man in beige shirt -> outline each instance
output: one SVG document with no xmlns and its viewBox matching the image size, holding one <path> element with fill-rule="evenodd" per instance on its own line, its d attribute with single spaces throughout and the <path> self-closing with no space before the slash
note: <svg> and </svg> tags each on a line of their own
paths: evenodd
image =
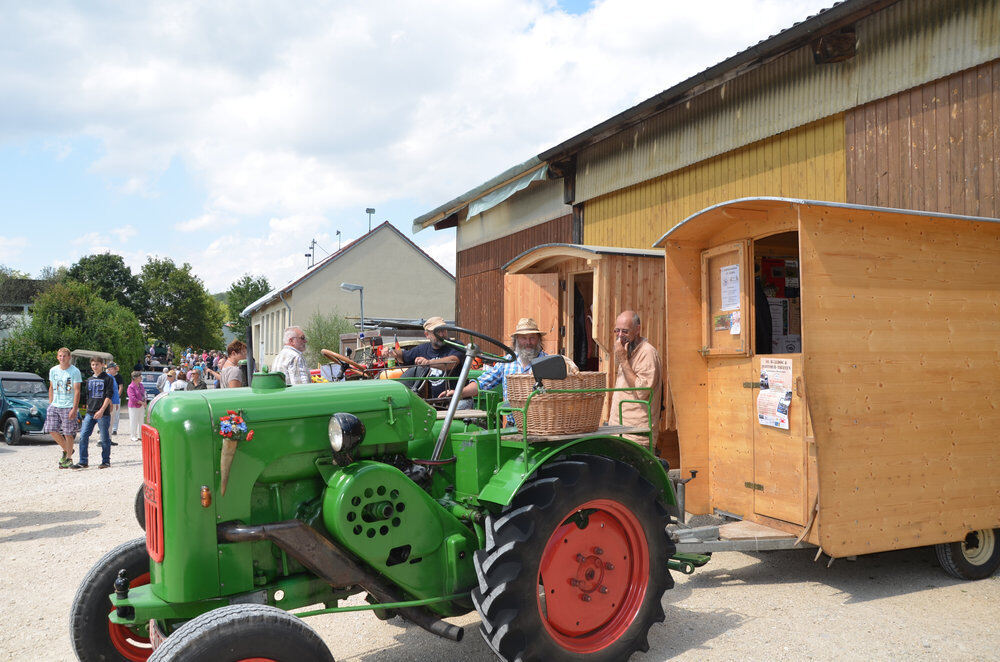
<svg viewBox="0 0 1000 662">
<path fill-rule="evenodd" d="M 614 360 L 617 367 L 615 388 L 651 387 L 653 391 L 616 391 L 612 393 L 608 425 L 653 426 L 650 440 L 644 435 L 626 435 L 627 438 L 643 445 L 650 443 L 655 450 L 663 400 L 663 386 L 661 372 L 661 362 L 658 352 L 641 334 L 641 323 L 638 313 L 627 309 L 618 316 L 614 330 Z M 647 417 L 647 411 L 644 405 L 628 402 L 622 404 L 622 416 L 619 422 L 619 405 L 624 400 L 647 400 L 651 396 L 650 412 L 652 420 Z"/>
</svg>

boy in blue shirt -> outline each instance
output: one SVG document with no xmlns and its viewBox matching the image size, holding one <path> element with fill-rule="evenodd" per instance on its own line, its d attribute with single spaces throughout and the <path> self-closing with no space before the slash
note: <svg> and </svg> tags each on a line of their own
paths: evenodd
<svg viewBox="0 0 1000 662">
<path fill-rule="evenodd" d="M 58 464 L 58 468 L 68 468 L 73 465 L 72 457 L 74 440 L 78 427 L 78 416 L 77 411 L 80 395 L 82 376 L 78 368 L 71 364 L 71 354 L 68 348 L 62 347 L 57 352 L 58 365 L 52 367 L 49 372 L 49 385 L 48 389 L 49 401 L 43 432 L 49 433 L 63 451 L 62 457 Z"/>
</svg>

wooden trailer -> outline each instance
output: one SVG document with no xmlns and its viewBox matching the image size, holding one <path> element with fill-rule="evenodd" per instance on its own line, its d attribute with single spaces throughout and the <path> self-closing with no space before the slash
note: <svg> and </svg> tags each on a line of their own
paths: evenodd
<svg viewBox="0 0 1000 662">
<path fill-rule="evenodd" d="M 624 309 L 635 309 L 640 315 L 643 333 L 664 358 L 665 336 L 663 273 L 663 254 L 661 250 L 646 250 L 567 244 L 543 244 L 526 251 L 504 265 L 504 295 L 503 310 L 504 334 L 510 334 L 520 317 L 533 317 L 546 332 L 544 346 L 546 352 L 563 354 L 573 359 L 582 370 L 608 372 L 609 386 L 613 386 L 612 333 L 617 316 Z M 675 468 L 679 460 L 676 431 L 665 430 L 666 421 L 662 421 L 657 437 L 660 454 Z M 609 398 L 605 404 L 605 421 L 610 404 Z M 664 381 L 664 397 L 671 397 Z"/>
<path fill-rule="evenodd" d="M 1000 559 L 994 529 L 1000 526 L 1000 227 L 998 220 L 789 199 L 758 198 L 729 201 L 703 210 L 671 229 L 655 244 L 665 250 L 667 361 L 677 413 L 682 475 L 699 472 L 686 486 L 687 512 L 727 514 L 804 539 L 834 557 L 945 543 L 938 548 L 962 549 L 972 564 Z"/>
</svg>

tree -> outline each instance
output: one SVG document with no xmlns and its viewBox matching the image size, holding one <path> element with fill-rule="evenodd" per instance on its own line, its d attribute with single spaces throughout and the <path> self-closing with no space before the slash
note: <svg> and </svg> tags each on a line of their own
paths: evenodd
<svg viewBox="0 0 1000 662">
<path fill-rule="evenodd" d="M 5 265 L 0 265 L 0 282 L 10 278 L 17 279 L 25 279 L 30 278 L 30 275 L 26 273 Z"/>
<path fill-rule="evenodd" d="M 63 346 L 73 349 L 86 349 L 110 352 L 122 365 L 129 366 L 139 360 L 144 350 L 143 331 L 133 312 L 115 302 L 106 301 L 95 295 L 89 286 L 75 281 L 55 284 L 36 298 L 32 312 L 32 323 L 18 327 L 11 336 L 0 343 L 0 370 L 29 369 L 33 372 L 45 371 L 56 363 L 56 351 Z M 84 362 L 80 370 L 89 369 L 89 364 Z"/>
<path fill-rule="evenodd" d="M 356 332 L 354 326 L 337 312 L 323 314 L 318 312 L 313 314 L 302 328 L 308 340 L 304 356 L 308 365 L 313 366 L 329 361 L 320 354 L 320 348 L 332 349 L 339 352 L 341 334 Z"/>
<path fill-rule="evenodd" d="M 244 274 L 241 278 L 232 283 L 226 294 L 226 300 L 229 310 L 229 322 L 231 328 L 238 338 L 245 338 L 247 329 L 250 321 L 248 316 L 244 317 L 240 314 L 247 306 L 272 290 L 266 277 L 253 278 L 248 274 Z"/>
<path fill-rule="evenodd" d="M 159 259 L 150 258 L 142 269 L 139 280 L 148 301 L 146 308 L 142 311 L 141 318 L 151 337 L 184 346 L 204 347 L 221 347 L 223 343 L 221 329 L 225 316 L 223 309 L 206 291 L 201 280 L 192 274 L 190 264 L 186 263 L 178 268 L 170 258 Z"/>
<path fill-rule="evenodd" d="M 107 301 L 114 301 L 131 310 L 138 316 L 145 307 L 145 303 L 140 281 L 125 264 L 121 255 L 109 253 L 84 256 L 68 269 L 66 276 L 76 281 L 90 285 L 96 295 Z"/>
</svg>

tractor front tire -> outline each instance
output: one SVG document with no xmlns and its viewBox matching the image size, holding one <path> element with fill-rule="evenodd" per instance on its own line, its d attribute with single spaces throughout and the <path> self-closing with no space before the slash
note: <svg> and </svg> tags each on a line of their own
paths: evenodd
<svg viewBox="0 0 1000 662">
<path fill-rule="evenodd" d="M 113 608 L 109 595 L 115 592 L 114 586 L 119 570 L 125 569 L 130 579 L 130 587 L 149 584 L 149 560 L 144 537 L 120 545 L 101 558 L 89 572 L 79 587 L 73 600 L 70 622 L 71 643 L 78 659 L 82 662 L 98 662 L 121 661 L 140 662 L 148 659 L 152 651 L 147 633 L 112 623 L 108 618 Z"/>
<path fill-rule="evenodd" d="M 232 662 L 260 658 L 278 662 L 333 662 L 333 658 L 326 645 L 316 632 L 302 620 L 278 608 L 260 604 L 238 604 L 219 608 L 203 614 L 185 623 L 170 635 L 149 659 L 149 662 L 175 662 L 185 660 L 210 660 L 214 662 Z"/>
<path fill-rule="evenodd" d="M 134 509 L 134 513 L 137 521 L 142 530 L 146 531 L 145 512 L 145 499 L 144 494 L 145 488 L 144 483 L 141 483 L 135 498 Z"/>
<path fill-rule="evenodd" d="M 486 547 L 474 555 L 478 584 L 471 597 L 482 619 L 481 634 L 495 653 L 505 661 L 551 661 L 564 660 L 606 662 L 626 660 L 636 651 L 648 651 L 647 633 L 652 625 L 665 619 L 660 599 L 674 583 L 665 564 L 675 550 L 664 529 L 669 519 L 654 487 L 629 465 L 604 457 L 580 454 L 543 466 L 498 516 L 486 519 Z"/>
<path fill-rule="evenodd" d="M 935 545 L 935 550 L 941 567 L 950 575 L 959 579 L 970 580 L 984 579 L 993 575 L 1000 565 L 1000 529 L 987 529 L 970 532 L 962 541 Z"/>
</svg>

